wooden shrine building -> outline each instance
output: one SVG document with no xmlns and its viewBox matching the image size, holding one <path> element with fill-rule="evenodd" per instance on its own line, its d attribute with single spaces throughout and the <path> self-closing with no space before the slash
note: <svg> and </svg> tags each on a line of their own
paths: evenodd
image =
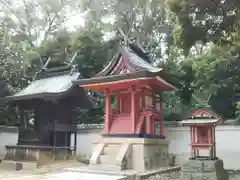
<svg viewBox="0 0 240 180">
<path fill-rule="evenodd" d="M 109 63 L 96 77 L 78 80 L 73 82 L 83 88 L 103 93 L 105 94 L 105 111 L 104 134 L 107 135 L 141 135 L 140 134 L 155 135 L 155 124 L 160 124 L 160 134 L 158 135 L 164 136 L 163 123 L 163 112 L 161 99 L 157 96 L 156 91 L 158 87 L 162 92 L 167 91 L 172 91 L 176 89 L 173 85 L 170 84 L 160 76 L 162 69 L 155 67 L 148 63 L 148 56 L 144 54 L 143 50 L 135 44 L 129 44 L 129 46 L 122 46 L 116 55 Z M 117 106 L 113 108 L 111 105 L 111 98 L 115 98 Z"/>
<path fill-rule="evenodd" d="M 4 160 L 5 162 L 12 161 L 24 161 L 37 162 L 37 164 L 44 164 L 53 159 L 60 160 L 69 158 L 76 153 L 77 122 L 73 120 L 73 110 L 78 106 L 88 108 L 91 104 L 90 99 L 82 88 L 73 87 L 72 81 L 80 78 L 80 74 L 76 69 L 76 67 L 70 64 L 63 64 L 56 67 L 49 67 L 52 63 L 48 61 L 42 69 L 38 72 L 34 81 L 24 89 L 14 95 L 3 98 L 0 100 L 17 107 L 20 113 L 20 123 L 18 141 L 16 145 L 7 145 L 6 148 L 7 152 Z M 73 144 L 71 144 L 71 134 L 74 137 Z"/>
<path fill-rule="evenodd" d="M 90 162 L 93 165 L 101 164 L 110 165 L 116 165 L 117 168 L 123 169 L 123 166 L 120 166 L 123 162 L 118 159 L 111 159 L 106 149 L 111 149 L 112 142 L 119 143 L 119 147 L 116 151 L 124 147 L 124 141 L 126 144 L 126 137 L 128 140 L 128 147 L 132 147 L 132 143 L 139 141 L 141 142 L 141 146 L 145 146 L 147 141 L 156 140 L 155 144 L 157 149 L 156 141 L 162 140 L 160 144 L 164 142 L 166 146 L 165 151 L 168 149 L 167 141 L 164 141 L 165 137 L 164 132 L 163 105 L 161 100 L 156 92 L 157 89 L 163 92 L 177 89 L 161 76 L 163 69 L 155 67 L 149 63 L 150 59 L 148 55 L 139 45 L 130 42 L 126 45 L 120 46 L 118 52 L 102 71 L 92 78 L 74 81 L 75 84 L 86 89 L 102 93 L 105 95 L 105 108 L 104 129 L 101 140 L 94 142 L 97 145 Z M 151 167 L 146 167 L 143 165 L 140 167 L 134 163 L 138 159 L 134 159 L 128 164 L 132 164 L 130 167 L 139 171 L 144 171 Z M 121 158 L 126 158 L 127 152 L 126 146 L 125 149 L 121 151 L 123 153 Z M 147 155 L 154 162 L 154 155 Z M 138 164 L 144 163 L 144 157 L 139 156 L 139 158 L 143 160 Z M 114 99 L 116 105 L 114 108 L 111 104 Z M 135 155 L 136 153 L 134 149 L 130 154 Z M 104 144 L 101 151 L 100 144 Z M 104 154 L 101 154 L 104 148 Z"/>
<path fill-rule="evenodd" d="M 180 121 L 185 126 L 190 126 L 190 134 L 191 158 L 188 160 L 182 163 L 181 168 L 180 180 L 201 179 L 209 179 L 224 180 L 228 180 L 228 174 L 224 167 L 224 161 L 216 157 L 216 145 L 215 128 L 220 118 L 217 114 L 210 110 L 210 108 L 201 108 L 196 110 L 191 113 L 187 120 Z M 207 152 L 209 154 L 202 154 Z"/>
<path fill-rule="evenodd" d="M 205 158 L 209 159 L 214 160 L 217 158 L 216 153 L 216 145 L 215 128 L 217 123 L 219 122 L 220 118 L 217 114 L 208 109 L 198 109 L 194 111 L 193 111 L 187 120 L 180 121 L 182 122 L 180 123 L 184 125 L 190 127 L 190 131 L 191 143 L 190 142 L 191 150 L 191 159 L 198 159 Z M 207 156 L 200 155 L 200 150 L 205 150 L 209 152 L 209 155 Z"/>
</svg>

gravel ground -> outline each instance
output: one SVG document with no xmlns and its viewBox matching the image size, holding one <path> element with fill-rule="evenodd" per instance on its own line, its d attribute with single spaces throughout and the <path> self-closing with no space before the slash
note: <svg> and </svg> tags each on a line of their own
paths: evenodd
<svg viewBox="0 0 240 180">
<path fill-rule="evenodd" d="M 230 171 L 232 170 L 228 171 L 229 175 L 229 180 L 240 180 L 240 171 L 239 170 L 235 171 Z"/>
<path fill-rule="evenodd" d="M 173 172 L 172 174 L 166 174 L 162 176 L 163 175 L 156 175 L 149 178 L 146 180 L 180 180 L 179 175 L 180 177 L 180 172 L 178 173 Z M 227 180 L 240 180 L 240 170 L 238 171 L 228 171 L 229 175 L 229 179 Z"/>
<path fill-rule="evenodd" d="M 69 168 L 77 168 L 87 166 L 85 165 L 75 161 L 65 161 L 67 162 L 56 163 L 47 165 L 39 168 L 33 171 L 22 170 L 20 171 L 12 171 L 0 169 L 0 180 L 16 180 L 20 179 L 27 180 L 67 180 L 65 179 L 72 180 L 96 180 L 102 180 L 100 179 L 107 180 L 115 180 L 114 176 L 110 178 L 106 177 L 102 177 L 94 175 L 90 177 L 88 174 L 72 172 L 68 172 L 64 173 L 64 169 Z M 149 178 L 149 180 L 160 180 L 164 179 L 169 180 L 180 180 L 179 175 L 179 173 L 173 174 L 173 175 L 165 177 L 161 177 L 157 176 Z M 229 173 L 229 180 L 240 180 L 240 170 L 238 171 L 228 171 Z M 118 179 L 117 176 L 116 179 Z"/>
</svg>

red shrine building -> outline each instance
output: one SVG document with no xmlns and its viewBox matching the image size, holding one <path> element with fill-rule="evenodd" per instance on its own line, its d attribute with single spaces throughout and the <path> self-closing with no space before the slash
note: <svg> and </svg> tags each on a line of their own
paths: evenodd
<svg viewBox="0 0 240 180">
<path fill-rule="evenodd" d="M 149 58 L 142 48 L 141 48 L 135 44 L 130 44 L 127 46 L 123 46 L 119 48 L 119 51 L 116 55 L 107 65 L 104 69 L 93 78 L 83 79 L 74 82 L 75 84 L 88 90 L 104 93 L 105 97 L 104 135 L 113 136 L 138 136 L 145 135 L 149 137 L 155 135 L 159 135 L 164 138 L 164 130 L 163 107 L 161 99 L 156 94 L 156 88 L 163 92 L 166 91 L 174 91 L 176 88 L 168 82 L 161 76 L 163 70 L 155 67 L 148 63 Z M 116 106 L 112 108 L 112 101 L 114 98 Z M 156 125 L 158 125 L 158 129 L 156 131 Z"/>
<path fill-rule="evenodd" d="M 104 129 L 103 134 L 92 141 L 93 145 L 93 150 L 90 162 L 90 166 L 95 169 L 116 170 L 132 169 L 138 172 L 145 172 L 161 166 L 165 166 L 169 164 L 168 147 L 169 141 L 165 139 L 164 132 L 163 104 L 156 91 L 164 92 L 176 90 L 177 89 L 166 80 L 162 69 L 154 67 L 149 63 L 150 59 L 147 53 L 139 46 L 135 44 L 130 43 L 127 45 L 121 46 L 117 54 L 107 65 L 102 71 L 92 78 L 74 81 L 75 85 L 100 93 L 104 93 L 105 97 L 105 106 Z"/>
<path fill-rule="evenodd" d="M 194 111 L 193 111 L 187 120 L 180 121 L 182 122 L 180 123 L 184 125 L 190 127 L 190 134 L 191 140 L 190 138 L 191 154 L 191 159 L 206 158 L 213 159 L 211 160 L 217 159 L 216 152 L 216 144 L 215 129 L 216 125 L 220 119 L 220 116 L 208 109 L 198 109 Z M 204 150 L 209 152 L 209 156 L 204 156 L 200 155 L 200 150 Z"/>
</svg>

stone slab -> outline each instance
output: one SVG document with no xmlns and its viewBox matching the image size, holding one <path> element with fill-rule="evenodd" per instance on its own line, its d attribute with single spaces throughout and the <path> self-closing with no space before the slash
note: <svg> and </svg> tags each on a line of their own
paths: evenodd
<svg viewBox="0 0 240 180">
<path fill-rule="evenodd" d="M 190 160 L 186 162 L 185 162 L 182 167 L 182 171 L 184 172 L 188 172 L 197 173 L 201 171 L 201 170 L 205 172 L 215 172 L 219 169 L 223 169 L 224 168 L 223 165 L 223 161 L 221 160 Z"/>
<path fill-rule="evenodd" d="M 70 172 L 57 172 L 59 173 L 46 174 L 32 175 L 28 175 L 19 177 L 14 177 L 4 178 L 4 180 L 17 180 L 21 179 L 28 180 L 124 180 L 127 178 L 124 176 L 108 175 L 98 174 L 88 173 Z"/>
<path fill-rule="evenodd" d="M 179 179 L 180 173 L 180 166 L 176 166 L 174 167 L 169 167 L 161 168 L 143 173 L 139 173 L 133 170 L 124 170 L 119 172 L 115 171 L 116 172 L 112 171 L 96 170 L 94 170 L 89 167 L 72 168 L 68 168 L 64 169 L 65 171 L 70 172 L 90 173 L 96 174 L 111 175 L 116 175 L 125 176 L 126 178 L 126 180 L 154 180 L 161 179 L 172 180 Z M 170 177 L 172 178 L 167 178 Z"/>
</svg>

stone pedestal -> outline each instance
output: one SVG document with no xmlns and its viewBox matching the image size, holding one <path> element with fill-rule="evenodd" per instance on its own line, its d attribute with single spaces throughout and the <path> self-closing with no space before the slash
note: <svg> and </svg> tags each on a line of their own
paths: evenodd
<svg viewBox="0 0 240 180">
<path fill-rule="evenodd" d="M 6 148 L 6 154 L 2 162 L 2 164 L 8 165 L 10 168 L 10 164 L 12 164 L 14 169 L 15 165 L 17 170 L 19 166 L 19 164 L 22 164 L 20 169 L 29 169 L 30 165 L 35 168 L 39 166 L 39 165 L 43 165 L 48 164 L 54 160 L 65 160 L 72 159 L 73 155 L 66 149 L 55 149 L 55 151 L 54 152 L 51 146 L 39 146 L 19 145 L 7 145 Z M 26 168 L 23 167 L 25 166 Z"/>
<path fill-rule="evenodd" d="M 224 165 L 222 160 L 189 160 L 183 164 L 182 167 L 181 176 L 180 180 L 228 180 L 228 175 L 226 171 L 224 169 Z"/>
<path fill-rule="evenodd" d="M 97 169 L 101 168 L 101 170 L 122 171 L 120 170 L 132 169 L 138 172 L 145 172 L 149 170 L 156 169 L 160 167 L 165 167 L 169 166 L 171 157 L 168 153 L 168 149 L 169 141 L 164 139 L 144 138 L 129 138 L 121 137 L 123 138 L 113 137 L 101 137 L 101 136 L 94 139 L 93 144 L 93 152 L 90 161 L 90 167 Z"/>
</svg>

